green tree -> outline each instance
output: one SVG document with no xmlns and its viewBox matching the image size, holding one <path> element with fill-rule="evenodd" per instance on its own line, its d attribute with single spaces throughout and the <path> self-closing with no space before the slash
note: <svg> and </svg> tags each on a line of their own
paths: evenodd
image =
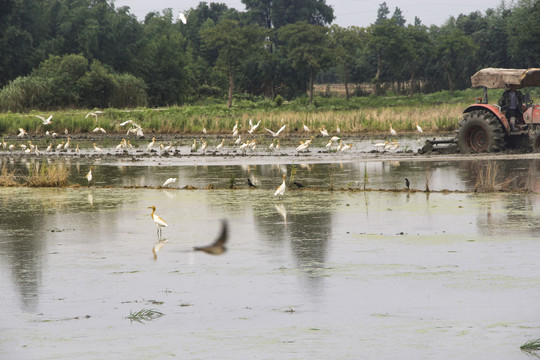
<svg viewBox="0 0 540 360">
<path fill-rule="evenodd" d="M 201 33 L 203 40 L 208 48 L 217 50 L 218 56 L 216 63 L 217 67 L 224 70 L 227 75 L 228 81 L 228 107 L 232 107 L 232 99 L 235 86 L 235 78 L 240 65 L 245 58 L 252 52 L 262 51 L 265 30 L 257 26 L 252 25 L 245 27 L 241 27 L 237 21 L 231 20 L 223 20 L 213 28 L 204 29 Z"/>
<path fill-rule="evenodd" d="M 454 83 L 454 79 L 459 69 L 461 69 L 463 64 L 467 57 L 473 56 L 476 47 L 471 38 L 465 35 L 462 30 L 455 28 L 450 22 L 442 31 L 440 35 L 436 39 L 436 43 L 435 52 L 446 77 L 448 82 L 448 87 L 451 92 L 455 90 Z"/>
<path fill-rule="evenodd" d="M 348 85 L 349 83 L 349 70 L 353 65 L 357 59 L 357 55 L 365 45 L 367 40 L 365 29 L 353 26 L 347 28 L 343 28 L 337 25 L 332 25 L 330 28 L 330 35 L 335 58 L 343 66 L 343 77 L 346 94 L 346 99 L 349 100 L 350 96 Z"/>
<path fill-rule="evenodd" d="M 409 92 L 410 96 L 413 96 L 415 91 L 417 80 L 417 76 L 422 67 L 426 64 L 429 59 L 429 55 L 433 48 L 426 26 L 421 25 L 419 21 L 415 21 L 415 25 L 410 25 L 405 28 L 405 32 L 403 54 L 410 77 L 409 79 L 410 85 Z"/>
<path fill-rule="evenodd" d="M 512 14 L 508 17 L 506 29 L 508 40 L 508 52 L 515 67 L 521 67 L 526 68 L 539 66 L 540 62 L 540 2 L 537 0 L 519 0 L 513 10 Z"/>
<path fill-rule="evenodd" d="M 329 25 L 335 18 L 332 7 L 328 6 L 325 0 L 305 0 L 301 1 L 279 0 L 241 0 L 246 7 L 248 16 L 251 21 L 259 25 L 268 29 L 278 29 L 288 24 L 292 24 L 300 21 L 304 21 L 313 25 Z"/>
<path fill-rule="evenodd" d="M 142 78 L 148 86 L 149 102 L 153 105 L 160 106 L 178 104 L 185 100 L 190 90 L 189 85 L 188 60 L 185 49 L 185 40 L 180 31 L 173 21 L 172 9 L 165 9 L 163 15 L 156 13 L 148 14 L 145 19 L 143 44 L 139 55 L 138 68 L 135 74 Z"/>
<path fill-rule="evenodd" d="M 302 21 L 284 26 L 278 30 L 278 36 L 280 40 L 282 56 L 286 58 L 291 63 L 293 68 L 301 72 L 309 74 L 309 100 L 311 104 L 313 100 L 313 85 L 315 76 L 318 71 L 328 69 L 332 64 L 334 60 L 327 27 L 312 25 Z"/>
</svg>

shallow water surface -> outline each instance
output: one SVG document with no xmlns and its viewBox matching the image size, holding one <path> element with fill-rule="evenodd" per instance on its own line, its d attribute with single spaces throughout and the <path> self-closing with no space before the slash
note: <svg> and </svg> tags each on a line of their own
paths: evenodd
<svg viewBox="0 0 540 360">
<path fill-rule="evenodd" d="M 540 195 L 533 194 L 490 194 L 287 191 L 283 199 L 274 198 L 272 190 L 168 190 L 89 188 L 73 189 L 0 188 L 0 290 L 5 304 L 0 319 L 0 358 L 11 359 L 136 359 L 177 357 L 200 359 L 239 359 L 246 358 L 287 359 L 314 358 L 527 359 L 518 346 L 540 335 L 540 264 L 534 255 L 538 248 Z M 219 232 L 221 218 L 228 219 L 230 230 L 228 252 L 219 257 L 191 251 L 192 247 L 212 242 Z M 149 215 L 151 204 L 170 225 L 163 230 L 164 245 L 155 257 L 152 250 L 157 239 L 156 229 Z M 165 316 L 145 323 L 132 322 L 125 317 L 144 308 L 160 310 Z"/>
</svg>

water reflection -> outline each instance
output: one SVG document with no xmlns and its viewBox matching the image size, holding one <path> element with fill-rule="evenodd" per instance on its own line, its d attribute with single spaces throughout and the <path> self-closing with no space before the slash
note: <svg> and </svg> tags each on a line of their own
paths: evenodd
<svg viewBox="0 0 540 360">
<path fill-rule="evenodd" d="M 94 207 L 94 194 L 76 190 L 53 189 L 0 188 L 0 258 L 6 261 L 12 274 L 12 279 L 21 300 L 21 306 L 28 311 L 35 311 L 39 302 L 39 289 L 41 285 L 44 262 L 47 257 L 49 238 L 60 236 L 67 242 L 87 238 L 88 234 L 93 238 L 100 238 L 110 233 L 110 222 L 115 222 L 118 215 L 116 209 L 124 200 L 114 196 L 98 197 L 99 208 Z M 84 220 L 76 224 L 72 221 L 79 217 L 73 213 L 83 214 Z M 79 232 L 85 234 L 82 238 L 78 237 Z"/>
</svg>

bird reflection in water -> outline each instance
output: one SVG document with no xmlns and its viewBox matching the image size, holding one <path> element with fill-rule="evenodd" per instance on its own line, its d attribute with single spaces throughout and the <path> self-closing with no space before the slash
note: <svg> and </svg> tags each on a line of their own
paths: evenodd
<svg viewBox="0 0 540 360">
<path fill-rule="evenodd" d="M 275 204 L 275 207 L 278 213 L 282 216 L 285 223 L 287 222 L 287 211 L 284 205 L 282 204 Z"/>
<path fill-rule="evenodd" d="M 157 254 L 165 245 L 168 241 L 167 239 L 161 239 L 155 243 L 153 248 L 152 251 L 154 255 L 154 259 L 157 260 Z"/>
</svg>

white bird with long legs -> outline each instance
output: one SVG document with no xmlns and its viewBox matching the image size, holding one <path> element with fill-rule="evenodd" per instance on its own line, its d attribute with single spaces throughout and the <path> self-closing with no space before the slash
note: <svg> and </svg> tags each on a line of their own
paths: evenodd
<svg viewBox="0 0 540 360">
<path fill-rule="evenodd" d="M 282 184 L 278 187 L 274 194 L 274 196 L 283 196 L 286 189 L 286 174 L 283 174 L 283 180 Z"/>
<path fill-rule="evenodd" d="M 167 227 L 168 225 L 161 217 L 155 214 L 155 210 L 156 210 L 155 206 L 150 206 L 149 209 L 152 209 L 151 217 L 156 225 L 157 227 L 157 233 L 159 238 L 161 238 L 162 233 L 162 229 L 163 227 Z"/>
</svg>

